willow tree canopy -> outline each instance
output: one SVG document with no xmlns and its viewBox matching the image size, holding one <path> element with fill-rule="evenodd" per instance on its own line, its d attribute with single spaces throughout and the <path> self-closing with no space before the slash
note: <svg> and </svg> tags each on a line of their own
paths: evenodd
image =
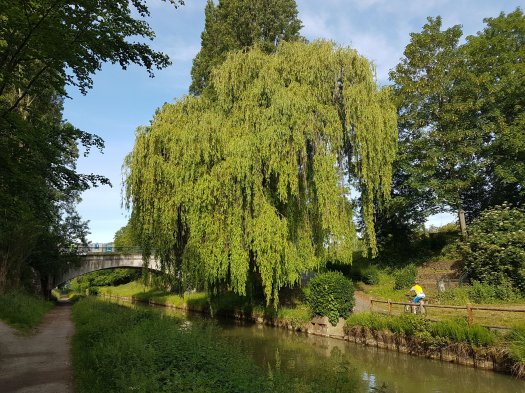
<svg viewBox="0 0 525 393">
<path fill-rule="evenodd" d="M 388 90 L 377 89 L 370 63 L 352 49 L 340 48 L 329 42 L 283 43 L 274 54 L 266 54 L 257 49 L 244 53 L 234 53 L 213 73 L 211 81 L 215 94 L 204 97 L 188 97 L 164 106 L 156 115 L 150 127 L 138 129 L 134 148 L 126 160 L 126 189 L 134 223 L 146 250 L 154 250 L 167 269 L 187 278 L 200 277 L 210 284 L 225 283 L 237 293 L 244 294 L 250 270 L 260 273 L 267 301 L 277 300 L 278 288 L 295 283 L 303 272 L 311 271 L 329 259 L 350 263 L 356 240 L 349 184 L 354 185 L 361 192 L 362 212 L 371 248 L 375 248 L 373 223 L 374 205 L 389 194 L 397 134 L 395 110 Z"/>
</svg>

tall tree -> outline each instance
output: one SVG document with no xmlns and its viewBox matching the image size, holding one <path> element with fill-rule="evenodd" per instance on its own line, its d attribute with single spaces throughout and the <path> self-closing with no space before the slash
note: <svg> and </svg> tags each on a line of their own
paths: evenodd
<svg viewBox="0 0 525 393">
<path fill-rule="evenodd" d="M 464 209 L 465 196 L 479 180 L 480 167 L 483 165 L 480 148 L 485 137 L 484 130 L 476 127 L 472 119 L 475 115 L 477 102 L 468 100 L 470 87 L 465 78 L 466 72 L 466 64 L 464 55 L 460 48 L 459 43 L 462 33 L 460 26 L 455 26 L 441 31 L 441 17 L 429 18 L 421 33 L 411 33 L 411 43 L 406 47 L 402 61 L 389 75 L 395 84 L 394 90 L 398 100 L 399 120 L 400 150 L 404 152 L 405 168 L 410 175 L 408 180 L 415 189 L 432 191 L 437 205 L 460 212 Z"/>
<path fill-rule="evenodd" d="M 212 69 L 224 61 L 228 52 L 233 50 L 246 49 L 256 44 L 266 53 L 272 53 L 280 41 L 296 41 L 300 39 L 301 22 L 298 18 L 297 6 L 295 0 L 220 0 L 216 6 L 212 0 L 208 0 L 205 10 L 205 28 L 201 36 L 201 49 L 193 61 L 192 72 L 192 81 L 189 92 L 198 96 L 208 85 Z"/>
<path fill-rule="evenodd" d="M 525 198 L 525 97 L 525 16 L 522 10 L 518 9 L 506 15 L 502 12 L 497 18 L 488 18 L 483 21 L 487 24 L 485 29 L 476 35 L 467 37 L 467 42 L 464 46 L 472 90 L 471 100 L 477 101 L 476 123 L 479 128 L 486 130 L 482 154 L 487 157 L 487 163 L 484 173 L 486 180 L 482 195 L 475 195 L 480 202 L 478 211 L 507 201 L 515 205 L 522 205 Z"/>
<path fill-rule="evenodd" d="M 88 151 L 91 147 L 102 148 L 104 143 L 98 136 L 78 129 L 62 120 L 62 103 L 66 95 L 66 86 L 77 86 L 84 94 L 92 85 L 91 75 L 100 69 L 103 62 L 119 63 L 124 69 L 130 64 L 142 65 L 152 74 L 153 69 L 167 66 L 170 62 L 166 55 L 152 50 L 146 43 L 131 41 L 136 37 L 151 39 L 155 36 L 143 18 L 149 15 L 148 7 L 143 0 L 117 0 L 113 1 L 91 0 L 66 1 L 62 0 L 9 1 L 0 0 L 0 276 L 0 292 L 8 286 L 17 286 L 29 267 L 35 268 L 45 275 L 60 269 L 64 252 L 71 249 L 71 245 L 85 237 L 87 226 L 74 210 L 81 192 L 90 187 L 110 183 L 103 176 L 92 174 L 81 174 L 76 171 L 76 160 L 79 153 L 77 142 Z"/>
<path fill-rule="evenodd" d="M 525 148 L 523 110 L 524 100 L 522 92 L 525 85 L 523 58 L 525 51 L 525 19 L 521 9 L 486 20 L 487 27 L 476 35 L 468 37 L 465 44 L 459 45 L 462 32 L 458 25 L 441 31 L 441 18 L 429 18 L 421 33 L 412 33 L 410 44 L 406 47 L 402 61 L 390 74 L 398 102 L 400 147 L 401 155 L 397 161 L 405 168 L 408 187 L 418 190 L 425 195 L 433 194 L 437 211 L 466 210 L 468 222 L 474 219 L 483 209 L 507 201 L 520 205 L 523 200 L 525 181 Z"/>
<path fill-rule="evenodd" d="M 353 221 L 353 207 L 349 199 L 349 183 L 356 184 L 362 195 L 362 212 L 371 247 L 375 248 L 373 219 L 376 203 L 389 195 L 397 132 L 395 111 L 388 89 L 377 89 L 370 63 L 353 50 L 340 48 L 326 42 L 311 43 L 282 43 L 274 54 L 267 54 L 257 48 L 247 52 L 235 52 L 212 73 L 213 95 L 191 96 L 171 105 L 165 105 L 149 127 L 138 130 L 134 149 L 127 159 L 127 195 L 138 235 L 146 252 L 153 249 L 167 269 L 172 267 L 184 277 L 200 276 L 210 285 L 225 284 L 238 293 L 245 294 L 249 275 L 254 272 L 260 275 L 267 301 L 277 301 L 279 288 L 297 282 L 301 274 L 316 268 L 330 259 L 351 263 L 356 237 Z"/>
</svg>

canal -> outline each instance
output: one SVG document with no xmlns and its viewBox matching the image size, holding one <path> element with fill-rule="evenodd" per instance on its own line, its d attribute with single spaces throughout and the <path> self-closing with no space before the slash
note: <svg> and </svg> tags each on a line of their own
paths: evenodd
<svg viewBox="0 0 525 393">
<path fill-rule="evenodd" d="M 203 323 L 218 326 L 220 334 L 233 346 L 239 347 L 253 358 L 259 366 L 269 372 L 279 370 L 295 378 L 299 381 L 315 382 L 324 386 L 325 390 L 344 392 L 349 391 L 363 393 L 367 392 L 394 393 L 455 393 L 464 392 L 487 393 L 525 393 L 525 381 L 507 375 L 404 354 L 325 337 L 310 335 L 253 323 L 240 322 L 229 319 L 210 319 L 194 313 L 187 315 L 179 311 L 163 307 L 154 307 L 163 313 L 187 319 L 189 327 L 193 323 Z"/>
</svg>

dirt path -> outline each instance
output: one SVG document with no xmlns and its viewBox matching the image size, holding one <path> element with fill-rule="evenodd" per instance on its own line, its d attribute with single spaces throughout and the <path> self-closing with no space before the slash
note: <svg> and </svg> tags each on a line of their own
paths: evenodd
<svg viewBox="0 0 525 393">
<path fill-rule="evenodd" d="M 12 328 L 0 321 L 0 393 L 73 393 L 73 376 L 71 364 L 70 342 L 73 331 L 73 324 L 71 320 L 71 307 L 69 303 L 60 303 L 45 316 L 43 321 L 33 334 L 26 336 L 22 335 Z"/>
<path fill-rule="evenodd" d="M 363 292 L 359 291 L 355 291 L 354 294 L 355 304 L 354 308 L 354 312 L 360 312 L 369 311 L 370 307 L 370 299 L 371 297 Z"/>
</svg>

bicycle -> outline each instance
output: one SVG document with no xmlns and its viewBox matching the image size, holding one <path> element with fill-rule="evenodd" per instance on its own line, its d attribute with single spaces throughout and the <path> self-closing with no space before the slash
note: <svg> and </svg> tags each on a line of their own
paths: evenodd
<svg viewBox="0 0 525 393">
<path fill-rule="evenodd" d="M 426 313 L 426 309 L 424 306 L 426 303 L 426 299 L 424 298 L 419 301 L 420 302 L 414 303 L 413 301 L 413 297 L 408 294 L 404 295 L 408 298 L 409 298 L 409 302 L 407 302 L 411 304 L 405 304 L 404 309 L 405 313 L 410 313 L 418 315 L 425 315 Z"/>
</svg>

